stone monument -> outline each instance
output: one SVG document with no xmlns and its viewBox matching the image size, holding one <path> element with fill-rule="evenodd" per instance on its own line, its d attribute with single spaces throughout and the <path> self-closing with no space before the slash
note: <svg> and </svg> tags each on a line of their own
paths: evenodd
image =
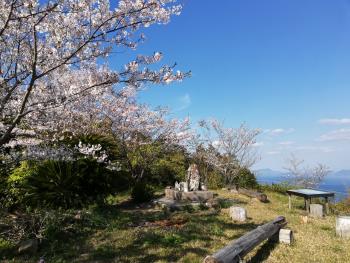
<svg viewBox="0 0 350 263">
<path fill-rule="evenodd" d="M 214 196 L 212 192 L 208 191 L 205 185 L 201 184 L 201 179 L 197 164 L 191 164 L 187 171 L 186 182 L 175 182 L 175 187 L 167 187 L 165 190 L 165 198 L 172 200 L 184 201 L 199 202 L 205 202 L 213 198 Z"/>
<path fill-rule="evenodd" d="M 200 176 L 197 165 L 195 164 L 191 164 L 188 169 L 187 171 L 187 175 L 186 180 L 189 186 L 189 190 L 192 191 L 196 191 L 200 190 Z"/>
</svg>

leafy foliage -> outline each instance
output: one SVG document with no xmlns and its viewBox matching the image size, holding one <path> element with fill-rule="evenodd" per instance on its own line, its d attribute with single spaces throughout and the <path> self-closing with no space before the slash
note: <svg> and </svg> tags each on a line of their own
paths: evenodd
<svg viewBox="0 0 350 263">
<path fill-rule="evenodd" d="M 154 194 L 154 189 L 149 185 L 143 182 L 137 182 L 134 186 L 131 193 L 131 196 L 134 202 L 139 203 L 150 201 L 153 198 Z"/>
<path fill-rule="evenodd" d="M 346 215 L 350 214 L 350 188 L 348 191 L 348 197 L 339 202 L 336 203 L 332 205 L 332 209 L 335 214 Z"/>
<path fill-rule="evenodd" d="M 185 181 L 186 172 L 188 165 L 188 158 L 185 152 L 181 151 L 174 151 L 174 152 L 166 154 L 152 165 L 150 170 L 151 174 L 151 180 L 152 184 L 163 185 L 173 185 L 175 181 Z"/>
<path fill-rule="evenodd" d="M 274 183 L 270 185 L 266 184 L 262 185 L 260 185 L 260 188 L 265 191 L 271 191 L 283 194 L 286 194 L 286 191 L 291 189 L 295 188 L 295 187 L 287 182 L 284 182 L 276 184 Z"/>
<path fill-rule="evenodd" d="M 25 183 L 31 175 L 37 173 L 36 168 L 37 168 L 33 162 L 25 161 L 23 161 L 16 169 L 15 168 L 7 179 L 5 183 L 7 190 L 3 192 L 5 192 L 6 199 L 4 204 L 6 207 L 10 207 L 10 208 L 16 204 L 21 204 L 24 200 L 25 194 L 23 191 L 23 187 Z"/>
<path fill-rule="evenodd" d="M 209 170 L 207 174 L 207 187 L 210 189 L 219 189 L 225 186 L 224 178 L 223 177 L 218 171 L 214 170 Z"/>
<path fill-rule="evenodd" d="M 10 175 L 8 182 L 10 195 L 13 197 L 13 203 L 19 205 L 24 204 L 31 207 L 47 207 L 60 208 L 82 207 L 94 202 L 102 202 L 107 196 L 115 191 L 117 187 L 116 182 L 119 174 L 109 170 L 103 165 L 91 159 L 81 159 L 73 162 L 53 161 L 46 161 L 42 163 L 30 164 L 25 162 Z"/>
<path fill-rule="evenodd" d="M 255 189 L 259 186 L 255 176 L 250 170 L 246 168 L 243 168 L 239 170 L 238 175 L 234 180 L 234 185 L 235 183 L 238 187 L 245 188 L 250 188 Z"/>
</svg>

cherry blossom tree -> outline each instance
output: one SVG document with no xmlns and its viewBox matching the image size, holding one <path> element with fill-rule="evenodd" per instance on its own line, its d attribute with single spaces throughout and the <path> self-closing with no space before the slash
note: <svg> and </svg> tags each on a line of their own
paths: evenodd
<svg viewBox="0 0 350 263">
<path fill-rule="evenodd" d="M 132 175 L 135 180 L 141 180 L 144 176 L 145 171 L 149 168 L 162 156 L 168 152 L 178 147 L 185 147 L 192 134 L 190 130 L 190 123 L 188 118 L 181 120 L 174 118 L 170 118 L 168 110 L 163 108 L 150 109 L 149 106 L 137 103 L 135 96 L 135 89 L 130 88 L 120 91 L 119 96 L 113 97 L 105 97 L 100 105 L 98 114 L 97 115 L 104 119 L 108 129 L 106 129 L 114 138 L 120 146 L 121 157 L 125 162 Z"/>
<path fill-rule="evenodd" d="M 287 165 L 284 169 L 288 171 L 288 176 L 292 184 L 301 187 L 310 188 L 314 188 L 318 186 L 327 175 L 330 171 L 326 165 L 322 164 L 318 164 L 314 167 L 310 167 L 306 165 L 304 160 L 298 158 L 292 153 L 290 157 L 287 161 Z"/>
<path fill-rule="evenodd" d="M 161 61 L 162 55 L 159 51 L 150 56 L 140 55 L 125 65 L 118 71 L 111 70 L 108 64 L 110 56 L 120 49 L 135 49 L 144 38 L 143 34 L 137 34 L 139 29 L 155 24 L 167 24 L 171 16 L 180 14 L 181 6 L 174 4 L 174 0 L 120 0 L 115 8 L 110 7 L 110 0 L 54 0 L 50 1 L 28 0 L 2 0 L 0 4 L 0 146 L 19 143 L 25 137 L 25 144 L 37 144 L 37 134 L 41 135 L 39 142 L 46 138 L 50 140 L 56 140 L 66 132 L 84 131 L 89 125 L 101 98 L 118 96 L 116 90 L 131 87 L 136 90 L 146 83 L 161 84 L 183 79 L 186 74 L 179 72 L 172 73 L 174 66 L 162 66 L 157 70 L 151 70 L 147 65 Z"/>
<path fill-rule="evenodd" d="M 202 140 L 201 145 L 205 145 L 206 147 L 205 151 L 202 151 L 201 155 L 205 154 L 204 158 L 208 164 L 214 166 L 223 176 L 227 185 L 233 184 L 235 179 L 239 175 L 239 171 L 243 168 L 249 169 L 258 159 L 258 155 L 253 146 L 256 142 L 256 138 L 260 133 L 260 129 L 250 129 L 244 124 L 237 128 L 225 128 L 224 123 L 214 119 L 210 121 L 202 121 L 198 124 L 202 129 Z"/>
</svg>

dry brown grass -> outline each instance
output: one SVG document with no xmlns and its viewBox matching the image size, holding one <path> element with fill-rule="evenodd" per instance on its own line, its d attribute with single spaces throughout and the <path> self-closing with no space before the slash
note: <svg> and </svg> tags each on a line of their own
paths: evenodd
<svg viewBox="0 0 350 263">
<path fill-rule="evenodd" d="M 276 193 L 268 193 L 270 202 L 266 204 L 257 202 L 252 199 L 245 198 L 248 203 L 246 207 L 249 217 L 256 223 L 260 224 L 280 215 L 285 216 L 288 222 L 287 228 L 293 229 L 295 240 L 291 246 L 281 244 L 277 244 L 271 251 L 268 251 L 268 257 L 263 261 L 272 263 L 283 262 L 338 262 L 350 262 L 350 240 L 346 240 L 336 237 L 335 232 L 335 215 L 327 215 L 324 219 L 308 218 L 307 223 L 301 218 L 306 215 L 302 208 L 302 199 L 294 199 L 293 202 L 295 207 L 291 210 L 288 209 L 288 202 L 287 197 Z M 255 254 L 251 253 L 248 258 L 253 258 L 256 254 L 257 249 L 254 250 Z M 221 193 L 221 195 L 229 196 L 232 194 Z M 241 199 L 244 197 L 234 196 Z"/>
</svg>

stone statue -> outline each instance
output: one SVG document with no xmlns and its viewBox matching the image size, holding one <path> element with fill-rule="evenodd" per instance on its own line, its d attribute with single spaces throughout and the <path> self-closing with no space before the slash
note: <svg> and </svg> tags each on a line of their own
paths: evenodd
<svg viewBox="0 0 350 263">
<path fill-rule="evenodd" d="M 188 192 L 189 190 L 188 183 L 186 182 L 180 182 L 179 184 L 176 180 L 175 185 L 175 190 L 177 191 L 184 192 Z"/>
<path fill-rule="evenodd" d="M 198 168 L 196 164 L 191 164 L 188 169 L 188 171 L 186 181 L 188 182 L 189 190 L 192 191 L 198 191 L 200 188 L 200 176 Z"/>
<path fill-rule="evenodd" d="M 181 188 L 180 183 L 179 184 L 176 180 L 175 185 L 175 189 L 176 191 L 180 191 Z"/>
<path fill-rule="evenodd" d="M 186 180 L 185 182 L 175 182 L 175 188 L 174 186 L 175 191 L 185 192 L 192 191 L 197 191 L 201 189 L 200 178 L 198 167 L 196 164 L 191 164 L 188 169 Z M 204 189 L 201 190 L 206 190 L 204 185 L 203 184 Z"/>
</svg>

